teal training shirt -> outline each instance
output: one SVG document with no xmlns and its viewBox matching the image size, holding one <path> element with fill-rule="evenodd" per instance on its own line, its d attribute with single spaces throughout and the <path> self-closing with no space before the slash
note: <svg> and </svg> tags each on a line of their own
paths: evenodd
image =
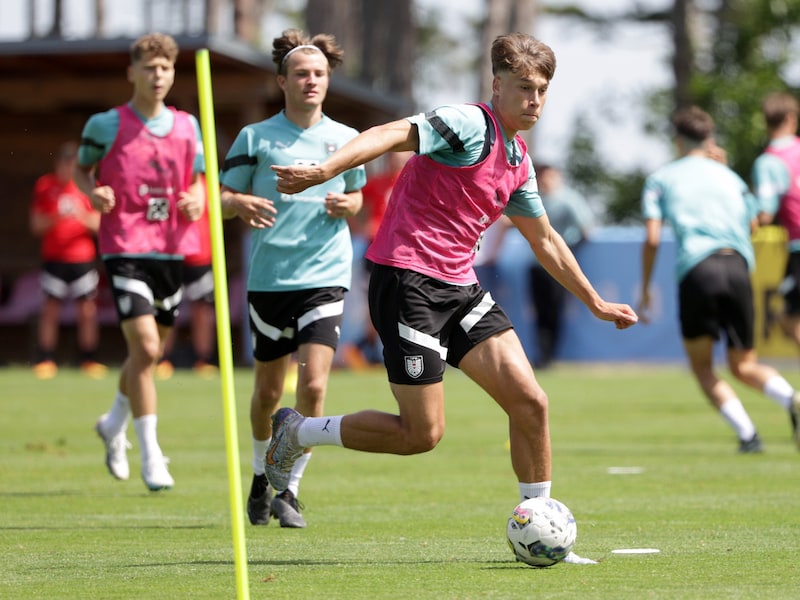
<svg viewBox="0 0 800 600">
<path fill-rule="evenodd" d="M 351 284 L 352 244 L 346 219 L 329 217 L 325 210 L 324 202 L 328 192 L 343 193 L 359 191 L 366 181 L 365 169 L 360 167 L 349 170 L 326 182 L 294 195 L 280 194 L 276 191 L 277 177 L 270 167 L 274 165 L 318 164 L 358 134 L 356 130 L 333 120 L 324 115 L 321 120 L 305 130 L 288 120 L 283 111 L 268 119 L 245 126 L 239 133 L 228 153 L 222 167 L 221 183 L 237 192 L 250 194 L 272 200 L 277 211 L 275 224 L 272 228 L 252 229 L 247 290 L 252 291 L 289 291 L 339 286 L 349 289 Z"/>
<path fill-rule="evenodd" d="M 744 181 L 734 171 L 714 160 L 702 157 L 687 156 L 670 163 L 659 169 L 647 178 L 642 194 L 642 211 L 645 219 L 654 219 L 668 222 L 673 229 L 678 248 L 677 253 L 676 275 L 679 282 L 699 262 L 721 249 L 728 248 L 735 250 L 743 256 L 752 270 L 755 264 L 750 228 L 751 221 L 757 214 L 757 202 Z"/>
</svg>

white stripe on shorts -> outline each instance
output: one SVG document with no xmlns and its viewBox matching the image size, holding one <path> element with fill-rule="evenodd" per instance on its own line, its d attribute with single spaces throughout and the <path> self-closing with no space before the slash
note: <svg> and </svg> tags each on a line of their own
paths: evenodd
<svg viewBox="0 0 800 600">
<path fill-rule="evenodd" d="M 250 303 L 249 308 L 249 313 L 255 327 L 260 333 L 271 340 L 276 341 L 282 337 L 290 339 L 294 338 L 294 332 L 292 328 L 287 328 L 282 331 L 279 329 L 265 322 L 258 314 L 254 307 Z"/>
<path fill-rule="evenodd" d="M 113 288 L 138 295 L 144 298 L 152 305 L 154 304 L 154 299 L 151 288 L 143 281 L 124 277 L 119 275 L 113 275 L 112 280 Z"/>
<path fill-rule="evenodd" d="M 343 314 L 344 300 L 339 301 L 319 306 L 298 317 L 298 332 L 310 324 L 321 319 L 341 315 Z"/>
<path fill-rule="evenodd" d="M 469 332 L 481 318 L 486 315 L 495 303 L 489 292 L 487 292 L 479 303 L 471 310 L 469 314 L 460 321 L 460 325 L 465 332 Z"/>
<path fill-rule="evenodd" d="M 400 338 L 411 342 L 417 345 L 436 351 L 440 356 L 442 360 L 446 360 L 448 349 L 440 345 L 439 340 L 432 336 L 421 332 L 401 323 L 398 323 L 398 330 Z"/>
</svg>

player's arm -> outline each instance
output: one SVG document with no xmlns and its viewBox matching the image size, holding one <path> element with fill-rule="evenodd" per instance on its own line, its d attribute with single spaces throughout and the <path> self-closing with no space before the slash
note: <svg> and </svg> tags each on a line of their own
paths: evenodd
<svg viewBox="0 0 800 600">
<path fill-rule="evenodd" d="M 358 214 L 363 205 L 363 197 L 362 193 L 359 189 L 358 191 L 342 193 L 335 193 L 331 192 L 326 196 L 325 205 L 327 215 L 333 218 L 348 218 L 353 217 Z"/>
<path fill-rule="evenodd" d="M 631 307 L 627 305 L 607 302 L 601 298 L 581 269 L 574 255 L 562 238 L 551 225 L 547 216 L 544 214 L 538 217 L 510 216 L 511 220 L 528 242 L 535 254 L 538 261 L 557 281 L 586 305 L 597 318 L 607 321 L 613 321 L 618 329 L 623 329 L 637 323 L 638 317 Z"/>
<path fill-rule="evenodd" d="M 294 194 L 329 180 L 345 171 L 363 165 L 389 151 L 416 151 L 419 146 L 419 137 L 416 127 L 405 118 L 385 124 L 373 127 L 361 133 L 333 154 L 321 164 L 310 166 L 281 166 L 275 165 L 271 167 L 278 175 L 277 190 L 282 193 Z"/>
<path fill-rule="evenodd" d="M 642 247 L 642 270 L 641 293 L 638 310 L 641 315 L 644 322 L 648 321 L 647 315 L 651 302 L 650 291 L 649 287 L 660 241 L 661 233 L 661 221 L 657 219 L 647 219 L 645 223 L 645 240 Z"/>
</svg>

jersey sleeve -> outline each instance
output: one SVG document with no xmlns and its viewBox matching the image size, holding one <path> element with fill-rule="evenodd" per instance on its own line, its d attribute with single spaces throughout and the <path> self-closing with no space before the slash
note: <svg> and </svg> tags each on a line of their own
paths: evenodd
<svg viewBox="0 0 800 600">
<path fill-rule="evenodd" d="M 504 214 L 509 217 L 519 216 L 535 218 L 542 216 L 546 212 L 540 195 L 538 189 L 538 184 L 534 167 L 530 156 L 526 154 L 526 159 L 528 163 L 528 177 L 526 183 L 520 188 L 514 191 L 509 198 L 509 202 L 504 211 Z"/>
<path fill-rule="evenodd" d="M 475 105 L 462 104 L 441 106 L 432 111 L 411 116 L 406 119 L 418 128 L 419 140 L 419 154 L 426 155 L 436 161 L 449 166 L 465 166 L 474 164 L 480 159 L 486 135 L 486 120 L 480 107 Z"/>
<path fill-rule="evenodd" d="M 781 196 L 788 191 L 790 182 L 789 173 L 781 159 L 776 156 L 766 153 L 759 156 L 754 163 L 752 171 L 752 180 L 760 211 L 773 215 L 778 212 Z"/>
<path fill-rule="evenodd" d="M 119 115 L 116 109 L 111 109 L 105 112 L 95 114 L 88 119 L 82 131 L 78 155 L 78 164 L 85 167 L 94 165 L 106 156 L 112 145 L 119 129 Z"/>
<path fill-rule="evenodd" d="M 252 146 L 253 140 L 253 132 L 250 126 L 243 128 L 236 137 L 226 156 L 221 169 L 220 181 L 224 185 L 240 193 L 249 193 L 252 189 L 252 177 L 257 163 Z"/>
<path fill-rule="evenodd" d="M 663 190 L 661 185 L 655 177 L 651 176 L 646 179 L 643 189 L 641 199 L 641 204 L 642 216 L 646 219 L 663 220 L 663 216 L 660 201 L 663 194 Z"/>
<path fill-rule="evenodd" d="M 193 173 L 205 173 L 205 158 L 203 141 L 201 128 L 197 119 L 194 115 L 189 114 L 189 118 L 194 128 L 196 137 L 196 145 L 195 158 L 193 168 Z"/>
</svg>

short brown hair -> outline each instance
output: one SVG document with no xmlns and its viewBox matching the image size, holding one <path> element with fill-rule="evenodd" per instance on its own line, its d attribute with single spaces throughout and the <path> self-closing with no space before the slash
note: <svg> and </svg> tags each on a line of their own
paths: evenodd
<svg viewBox="0 0 800 600">
<path fill-rule="evenodd" d="M 771 130 L 777 129 L 785 120 L 790 114 L 798 115 L 800 111 L 800 107 L 797 100 L 792 94 L 785 92 L 774 92 L 766 96 L 762 103 L 762 110 L 767 128 Z"/>
<path fill-rule="evenodd" d="M 150 33 L 142 36 L 133 42 L 130 48 L 130 59 L 132 63 L 140 61 L 143 57 L 164 57 L 174 64 L 178 55 L 178 46 L 175 40 L 170 35 L 159 33 Z"/>
<path fill-rule="evenodd" d="M 278 74 L 286 75 L 286 57 L 293 50 L 299 46 L 315 46 L 326 57 L 330 69 L 333 69 L 342 63 L 344 52 L 338 44 L 334 36 L 330 34 L 318 34 L 310 38 L 302 31 L 298 29 L 286 29 L 280 37 L 274 38 L 273 43 L 272 59 L 278 69 Z"/>
<path fill-rule="evenodd" d="M 496 75 L 501 72 L 509 72 L 525 75 L 534 72 L 544 75 L 548 81 L 552 80 L 556 67 L 556 59 L 554 53 L 550 47 L 536 38 L 524 33 L 514 33 L 498 36 L 493 43 L 491 49 L 492 74 Z"/>
<path fill-rule="evenodd" d="M 675 112 L 672 118 L 672 123 L 674 127 L 676 134 L 689 140 L 696 143 L 700 143 L 710 138 L 713 134 L 715 125 L 712 118 L 708 113 L 696 106 L 689 106 Z"/>
</svg>

